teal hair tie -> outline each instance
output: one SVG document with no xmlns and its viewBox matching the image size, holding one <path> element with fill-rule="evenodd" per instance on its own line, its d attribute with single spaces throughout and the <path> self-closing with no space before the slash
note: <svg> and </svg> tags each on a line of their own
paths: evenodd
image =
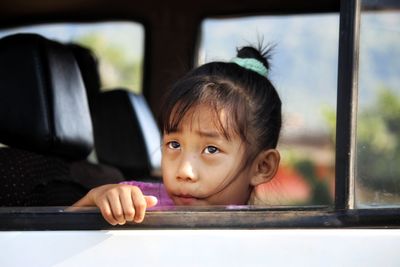
<svg viewBox="0 0 400 267">
<path fill-rule="evenodd" d="M 268 70 L 259 60 L 252 58 L 242 58 L 236 57 L 232 59 L 231 62 L 235 63 L 240 66 L 247 69 L 255 72 L 267 78 Z"/>
</svg>

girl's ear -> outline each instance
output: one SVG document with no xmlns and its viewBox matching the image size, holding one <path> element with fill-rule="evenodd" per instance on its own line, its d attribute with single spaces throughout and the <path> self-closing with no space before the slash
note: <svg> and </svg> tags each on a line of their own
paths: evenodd
<svg viewBox="0 0 400 267">
<path fill-rule="evenodd" d="M 269 149 L 263 151 L 258 155 L 253 163 L 253 171 L 254 169 L 253 175 L 249 183 L 253 186 L 270 181 L 275 175 L 278 169 L 280 160 L 280 156 L 279 152 L 275 149 Z"/>
</svg>

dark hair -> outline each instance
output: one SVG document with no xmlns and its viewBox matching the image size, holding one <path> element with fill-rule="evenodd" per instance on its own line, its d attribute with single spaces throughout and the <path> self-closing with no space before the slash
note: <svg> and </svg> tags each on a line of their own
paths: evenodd
<svg viewBox="0 0 400 267">
<path fill-rule="evenodd" d="M 189 110 L 193 110 L 199 105 L 204 104 L 215 110 L 218 120 L 216 125 L 228 140 L 233 133 L 238 134 L 243 141 L 250 145 L 248 151 L 254 156 L 263 150 L 277 147 L 281 126 L 281 102 L 278 94 L 269 79 L 252 70 L 242 67 L 235 63 L 219 62 L 211 62 L 195 68 L 174 84 L 165 100 L 160 119 L 160 125 L 162 130 L 167 133 L 173 132 L 177 130 L 182 120 Z M 237 58 L 253 58 L 258 60 L 269 70 L 270 66 L 268 62 L 270 49 L 258 49 L 251 47 L 244 47 L 237 50 Z M 227 121 L 228 128 L 223 127 L 218 115 L 224 109 L 229 115 Z"/>
</svg>

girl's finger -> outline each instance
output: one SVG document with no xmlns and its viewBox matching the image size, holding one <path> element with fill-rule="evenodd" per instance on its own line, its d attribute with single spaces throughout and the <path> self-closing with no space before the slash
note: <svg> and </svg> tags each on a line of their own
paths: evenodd
<svg viewBox="0 0 400 267">
<path fill-rule="evenodd" d="M 106 221 L 112 225 L 116 225 L 118 222 L 114 217 L 107 199 L 104 198 L 98 202 L 97 205 L 99 208 L 103 217 Z"/>
<path fill-rule="evenodd" d="M 133 203 L 130 190 L 124 190 L 120 195 L 119 193 L 119 197 L 123 212 L 124 217 L 126 221 L 133 221 L 135 214 L 134 204 Z"/>
<path fill-rule="evenodd" d="M 147 206 L 146 203 L 145 199 L 140 189 L 135 187 L 133 187 L 131 191 L 131 194 L 134 207 L 135 211 L 134 221 L 137 223 L 139 223 L 143 221 L 145 213 L 146 207 Z"/>
<path fill-rule="evenodd" d="M 154 206 L 158 203 L 158 199 L 154 196 L 144 196 L 145 200 L 147 205 L 146 204 L 147 208 L 149 208 Z"/>
<path fill-rule="evenodd" d="M 120 200 L 118 192 L 114 191 L 107 193 L 107 199 L 111 209 L 113 215 L 117 222 L 121 225 L 126 223 L 125 217 L 124 216 L 123 211 Z"/>
</svg>

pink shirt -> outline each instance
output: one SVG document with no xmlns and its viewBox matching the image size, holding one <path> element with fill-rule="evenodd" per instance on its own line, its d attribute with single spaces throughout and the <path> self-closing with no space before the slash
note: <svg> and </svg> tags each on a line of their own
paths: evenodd
<svg viewBox="0 0 400 267">
<path fill-rule="evenodd" d="M 144 195 L 149 195 L 157 197 L 158 201 L 157 205 L 160 206 L 174 206 L 174 205 L 173 201 L 169 198 L 168 194 L 163 184 L 161 183 L 141 182 L 131 180 L 133 181 L 125 181 L 120 183 L 122 184 L 126 184 L 135 186 L 139 187 Z"/>
</svg>

